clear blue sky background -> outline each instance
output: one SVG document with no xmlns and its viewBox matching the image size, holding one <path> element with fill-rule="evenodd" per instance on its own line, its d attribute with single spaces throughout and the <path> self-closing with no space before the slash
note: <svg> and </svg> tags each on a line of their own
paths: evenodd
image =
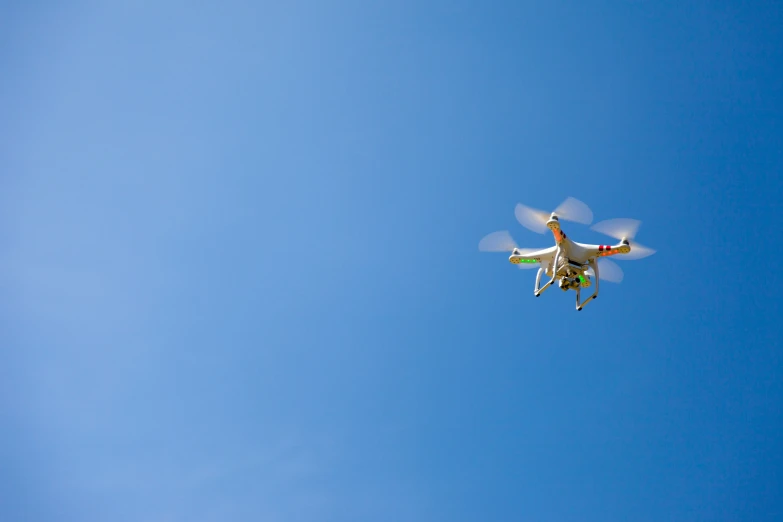
<svg viewBox="0 0 783 522">
<path fill-rule="evenodd" d="M 766 522 L 783 520 L 783 381 L 780 336 L 783 127 L 783 9 L 774 1 L 358 2 L 5 2 L 0 9 L 0 515 L 1 521 L 224 522 L 474 521 L 575 522 L 690 520 Z M 551 210 L 569 194 L 589 203 L 597 220 L 623 216 L 643 220 L 638 240 L 659 250 L 653 258 L 623 263 L 625 282 L 603 285 L 601 298 L 577 314 L 571 294 L 554 290 L 533 298 L 534 271 L 519 271 L 500 254 L 478 253 L 478 240 L 488 232 L 508 228 L 522 246 L 549 246 L 552 240 L 519 227 L 512 212 L 517 202 Z M 605 237 L 573 223 L 565 229 L 577 240 L 605 242 Z"/>
</svg>

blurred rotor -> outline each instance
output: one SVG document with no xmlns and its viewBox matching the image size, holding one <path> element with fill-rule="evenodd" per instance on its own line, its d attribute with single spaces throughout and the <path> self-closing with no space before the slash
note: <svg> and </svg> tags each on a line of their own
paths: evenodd
<svg viewBox="0 0 783 522">
<path fill-rule="evenodd" d="M 619 240 L 627 240 L 632 250 L 627 254 L 619 255 L 618 259 L 625 260 L 635 260 L 644 258 L 656 253 L 656 250 L 632 241 L 635 237 L 641 225 L 641 221 L 627 218 L 617 218 L 599 222 L 592 226 L 591 229 Z"/>
<path fill-rule="evenodd" d="M 623 271 L 619 265 L 608 259 L 604 258 L 600 258 L 597 262 L 599 270 L 599 277 L 600 281 L 604 281 L 616 283 L 622 282 L 624 275 Z M 595 274 L 591 267 L 586 270 L 591 277 L 595 278 Z"/>
<path fill-rule="evenodd" d="M 515 206 L 515 216 L 518 222 L 523 226 L 534 232 L 544 234 L 548 228 L 546 225 L 553 212 L 559 219 L 588 225 L 592 222 L 593 214 L 589 207 L 584 203 L 572 197 L 569 197 L 552 212 L 535 209 L 519 203 Z"/>
<path fill-rule="evenodd" d="M 519 248 L 514 240 L 508 231 L 498 231 L 489 234 L 480 240 L 479 245 L 479 250 L 486 252 L 513 252 L 519 255 L 526 255 L 539 249 L 531 248 Z M 519 263 L 517 266 L 521 269 L 526 269 L 537 268 L 541 265 L 538 263 Z"/>
<path fill-rule="evenodd" d="M 508 231 L 498 231 L 489 234 L 480 240 L 479 245 L 479 250 L 486 252 L 508 252 L 512 251 L 518 246 Z"/>
</svg>

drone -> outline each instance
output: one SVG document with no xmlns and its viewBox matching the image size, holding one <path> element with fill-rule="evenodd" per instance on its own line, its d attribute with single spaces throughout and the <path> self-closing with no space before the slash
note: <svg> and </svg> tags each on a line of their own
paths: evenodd
<svg viewBox="0 0 783 522">
<path fill-rule="evenodd" d="M 550 229 L 556 245 L 542 249 L 520 249 L 507 230 L 490 233 L 479 241 L 479 250 L 487 252 L 510 252 L 509 262 L 523 268 L 538 268 L 534 293 L 537 297 L 555 283 L 565 292 L 573 289 L 576 293 L 576 310 L 581 311 L 585 305 L 598 297 L 600 279 L 610 282 L 621 283 L 624 271 L 607 257 L 618 255 L 619 259 L 634 260 L 653 255 L 656 251 L 636 242 L 632 243 L 641 224 L 638 220 L 623 218 L 606 220 L 593 225 L 591 229 L 618 240 L 617 245 L 596 245 L 579 243 L 569 238 L 561 228 L 560 219 L 590 226 L 593 219 L 593 213 L 586 204 L 570 196 L 551 213 L 531 208 L 521 204 L 516 204 L 515 217 L 519 223 L 530 230 L 542 234 Z M 593 295 L 581 302 L 581 289 L 592 286 L 593 278 L 595 283 Z M 543 275 L 550 278 L 543 287 L 539 286 Z"/>
</svg>

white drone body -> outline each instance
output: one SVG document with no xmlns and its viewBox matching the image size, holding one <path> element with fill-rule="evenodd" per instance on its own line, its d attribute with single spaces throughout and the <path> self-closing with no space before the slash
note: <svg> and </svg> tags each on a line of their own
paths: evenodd
<svg viewBox="0 0 783 522">
<path fill-rule="evenodd" d="M 560 218 L 589 225 L 592 221 L 592 212 L 585 204 L 573 198 L 568 198 L 552 213 L 543 212 L 518 204 L 515 210 L 516 219 L 524 226 L 536 232 L 543 233 L 550 229 L 556 245 L 542 249 L 519 249 L 507 231 L 495 232 L 484 237 L 478 245 L 481 251 L 510 251 L 509 262 L 523 268 L 538 268 L 534 293 L 537 297 L 556 282 L 563 291 L 576 290 L 576 311 L 581 311 L 584 306 L 598 297 L 600 275 L 599 267 L 603 269 L 605 280 L 619 283 L 624 276 L 620 267 L 606 258 L 617 255 L 627 259 L 640 259 L 656 252 L 637 243 L 630 244 L 640 225 L 639 221 L 628 219 L 608 220 L 595 225 L 593 229 L 618 239 L 619 243 L 615 245 L 596 245 L 579 243 L 569 239 L 560 226 Z M 585 300 L 581 301 L 581 289 L 591 287 L 593 277 L 595 281 L 594 293 Z M 551 278 L 544 286 L 540 286 L 543 274 Z"/>
</svg>

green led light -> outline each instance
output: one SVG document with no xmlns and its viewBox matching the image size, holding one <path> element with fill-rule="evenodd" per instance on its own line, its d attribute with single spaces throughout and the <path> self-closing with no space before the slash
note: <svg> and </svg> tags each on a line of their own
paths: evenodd
<svg viewBox="0 0 783 522">
<path fill-rule="evenodd" d="M 579 278 L 581 282 L 585 282 L 585 278 L 581 275 L 579 275 Z"/>
</svg>

